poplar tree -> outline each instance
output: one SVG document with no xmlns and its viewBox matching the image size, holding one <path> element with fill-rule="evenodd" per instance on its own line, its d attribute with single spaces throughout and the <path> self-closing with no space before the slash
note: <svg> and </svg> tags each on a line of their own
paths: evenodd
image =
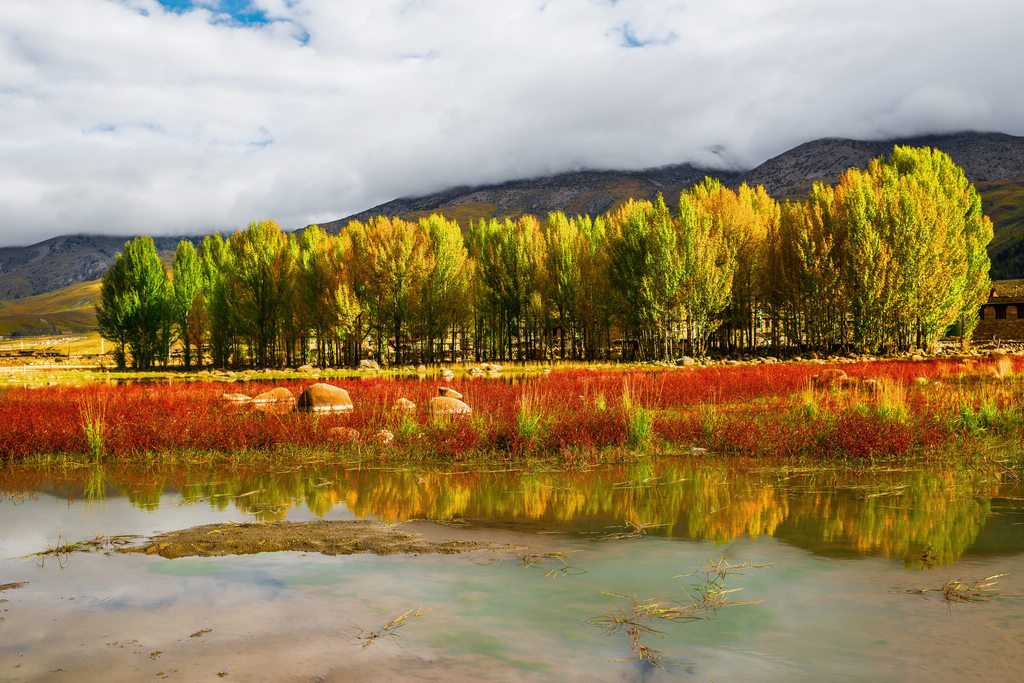
<svg viewBox="0 0 1024 683">
<path fill-rule="evenodd" d="M 447 332 L 451 332 L 452 361 L 454 357 L 456 325 L 465 321 L 469 310 L 469 257 L 458 223 L 437 214 L 419 220 L 419 229 L 425 235 L 427 255 L 424 262 L 427 269 L 421 281 L 421 290 L 418 299 L 418 326 L 421 334 L 426 340 L 426 362 L 433 362 L 436 342 L 440 341 L 443 347 Z"/>
<path fill-rule="evenodd" d="M 677 249 L 677 231 L 671 214 L 660 194 L 654 202 L 630 200 L 608 218 L 609 281 L 616 298 L 621 319 L 633 332 L 635 353 L 655 355 L 656 340 L 664 336 L 667 344 L 670 319 L 678 298 L 684 268 Z"/>
<path fill-rule="evenodd" d="M 559 332 L 559 344 L 560 358 L 566 359 L 566 337 L 568 333 L 574 347 L 578 320 L 576 309 L 580 290 L 584 285 L 582 281 L 579 260 L 581 256 L 581 243 L 585 238 L 580 234 L 576 221 L 571 221 L 561 212 L 554 212 L 549 214 L 543 228 L 545 243 L 545 262 L 546 282 L 545 295 L 557 316 L 557 328 Z"/>
<path fill-rule="evenodd" d="M 402 346 L 404 331 L 411 319 L 413 302 L 428 267 L 426 239 L 418 224 L 397 218 L 376 217 L 366 224 L 361 243 L 367 271 L 365 283 L 366 295 L 363 301 L 378 331 L 378 350 L 383 355 L 386 348 L 384 337 L 388 331 L 395 336 L 395 363 L 403 363 Z"/>
<path fill-rule="evenodd" d="M 227 274 L 227 289 L 232 325 L 249 340 L 249 350 L 252 360 L 260 367 L 270 367 L 276 364 L 275 345 L 279 329 L 282 301 L 281 254 L 287 243 L 287 239 L 276 222 L 268 220 L 250 224 L 246 230 L 237 232 L 229 238 L 227 246 L 231 256 L 231 267 Z"/>
<path fill-rule="evenodd" d="M 217 233 L 204 238 L 198 251 L 201 268 L 203 288 L 203 296 L 206 306 L 206 327 L 210 344 L 213 365 L 222 368 L 228 365 L 234 352 L 235 342 L 235 333 L 228 288 L 228 279 L 233 267 L 233 259 L 225 241 Z M 203 323 L 197 316 L 193 326 Z"/>
<path fill-rule="evenodd" d="M 704 355 L 706 339 L 722 324 L 722 315 L 732 299 L 734 275 L 737 269 L 735 251 L 730 247 L 729 236 L 723 228 L 723 190 L 717 181 L 708 180 L 692 190 L 681 194 L 677 214 L 679 229 L 680 297 L 681 303 L 687 314 L 690 328 L 689 336 L 695 355 Z M 708 201 L 713 198 L 719 201 Z"/>
<path fill-rule="evenodd" d="M 200 294 L 202 285 L 199 258 L 194 246 L 190 241 L 184 240 L 179 243 L 172 266 L 171 311 L 178 338 L 182 341 L 184 349 L 184 364 L 186 368 L 191 367 L 191 351 L 194 339 L 190 334 L 190 321 L 195 319 L 193 308 L 202 305 Z M 202 350 L 200 341 L 198 365 L 202 365 Z"/>
<path fill-rule="evenodd" d="M 123 252 L 117 255 L 115 261 L 103 276 L 101 286 L 101 302 L 97 309 L 97 319 L 101 335 L 118 345 L 117 359 L 119 367 L 126 366 L 125 348 L 130 353 L 133 369 L 146 370 L 152 368 L 162 349 L 161 337 L 170 318 L 166 269 L 159 259 L 152 238 L 141 236 L 125 244 Z"/>
</svg>

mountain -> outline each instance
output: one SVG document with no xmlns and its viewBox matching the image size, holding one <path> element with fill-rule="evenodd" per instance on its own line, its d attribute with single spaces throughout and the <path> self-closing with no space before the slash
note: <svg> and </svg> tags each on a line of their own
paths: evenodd
<svg viewBox="0 0 1024 683">
<path fill-rule="evenodd" d="M 992 218 L 996 235 L 989 249 L 994 279 L 1024 277 L 1024 137 L 995 133 L 966 132 L 875 141 L 828 138 L 802 144 L 747 171 L 726 171 L 696 168 L 687 164 L 637 171 L 582 171 L 476 187 L 458 187 L 422 197 L 397 199 L 339 220 L 319 224 L 328 232 L 337 232 L 352 219 L 364 220 L 377 214 L 415 219 L 437 211 L 464 224 L 471 220 L 495 217 L 516 217 L 527 212 L 541 217 L 559 208 L 569 214 L 585 213 L 593 215 L 603 213 L 629 199 L 653 199 L 660 191 L 670 204 L 679 193 L 709 175 L 719 178 L 723 183 L 734 188 L 744 182 L 751 186 L 762 185 L 776 198 L 801 199 L 815 181 L 835 183 L 846 169 L 853 167 L 865 168 L 872 159 L 888 154 L 895 145 L 928 146 L 947 152 L 981 193 L 984 212 Z"/>
<path fill-rule="evenodd" d="M 319 224 L 324 230 L 336 233 L 351 220 L 365 220 L 373 216 L 382 215 L 414 219 L 434 213 L 441 213 L 465 225 L 471 220 L 486 218 L 532 214 L 543 217 L 549 212 L 559 210 L 572 214 L 598 215 L 606 212 L 630 198 L 653 198 L 660 192 L 669 199 L 711 175 L 731 184 L 739 174 L 735 172 L 698 168 L 686 163 L 638 171 L 577 171 L 539 178 L 511 181 L 494 185 L 472 187 L 464 186 L 417 198 L 400 198 L 342 219 Z"/>
<path fill-rule="evenodd" d="M 542 216 L 553 210 L 597 215 L 616 207 L 628 198 L 653 199 L 660 191 L 671 205 L 680 192 L 710 175 L 733 187 L 745 182 L 751 185 L 763 184 L 775 198 L 800 198 L 815 181 L 835 183 L 843 171 L 852 166 L 864 168 L 871 159 L 887 154 L 894 144 L 935 147 L 948 153 L 980 191 L 985 211 L 992 219 L 997 233 L 989 251 L 993 261 L 993 278 L 1024 277 L 1024 137 L 995 133 L 967 132 L 879 141 L 863 141 L 833 138 L 804 143 L 749 170 L 728 171 L 697 168 L 688 163 L 638 171 L 576 171 L 539 178 L 511 181 L 495 185 L 458 187 L 421 197 L 397 199 L 339 220 L 320 224 L 328 232 L 338 232 L 349 220 L 384 215 L 415 219 L 437 211 L 466 225 L 471 220 L 529 214 Z M 0 300 L 21 298 L 100 277 L 128 238 L 87 235 L 59 237 L 24 248 L 0 248 Z M 154 238 L 163 258 L 169 259 L 181 237 Z"/>
<path fill-rule="evenodd" d="M 0 300 L 16 299 L 32 296 L 59 289 L 76 283 L 99 279 L 131 237 L 122 237 L 95 235 L 72 235 L 56 237 L 27 247 L 0 247 Z M 154 237 L 155 246 L 165 262 L 169 262 L 182 237 Z"/>
</svg>

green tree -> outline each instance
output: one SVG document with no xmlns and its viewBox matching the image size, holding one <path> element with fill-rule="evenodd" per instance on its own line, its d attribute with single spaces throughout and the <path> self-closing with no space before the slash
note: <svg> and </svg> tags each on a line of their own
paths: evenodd
<svg viewBox="0 0 1024 683">
<path fill-rule="evenodd" d="M 204 238 L 198 251 L 201 268 L 202 296 L 205 303 L 205 312 L 195 308 L 192 323 L 193 330 L 204 329 L 208 333 L 203 335 L 194 332 L 195 337 L 208 337 L 211 349 L 212 362 L 217 367 L 226 367 L 230 362 L 235 350 L 235 333 L 230 299 L 228 289 L 228 278 L 233 266 L 231 253 L 221 235 L 214 234 Z"/>
<path fill-rule="evenodd" d="M 202 304 L 202 299 L 199 295 L 202 288 L 202 279 L 200 263 L 196 249 L 190 241 L 184 240 L 179 243 L 172 266 L 171 316 L 179 338 L 184 345 L 184 363 L 186 368 L 191 367 L 191 350 L 195 338 L 190 335 L 190 322 L 196 319 L 193 308 Z M 201 345 L 199 351 L 199 365 L 202 366 Z"/>
<path fill-rule="evenodd" d="M 626 327 L 632 331 L 634 341 L 632 355 L 655 356 L 660 339 L 665 339 L 667 344 L 670 332 L 669 324 L 679 300 L 679 290 L 683 275 L 683 268 L 678 249 L 678 233 L 672 216 L 660 194 L 654 202 L 630 200 L 619 209 L 608 216 L 608 236 L 609 282 L 617 303 L 618 312 Z"/>
<path fill-rule="evenodd" d="M 268 220 L 250 224 L 246 231 L 236 232 L 228 241 L 227 246 L 231 256 L 231 266 L 227 273 L 227 292 L 233 327 L 248 339 L 251 360 L 261 367 L 271 367 L 277 365 L 276 343 L 280 325 L 283 287 L 281 269 L 282 252 L 286 249 L 287 239 L 276 222 Z"/>
<path fill-rule="evenodd" d="M 582 236 L 576 221 L 571 221 L 561 212 L 549 213 L 543 228 L 545 244 L 545 265 L 546 281 L 545 296 L 556 314 L 559 337 L 560 358 L 566 359 L 566 339 L 567 333 L 575 348 L 578 320 L 576 306 L 579 300 L 579 291 L 582 286 L 580 264 Z"/>
<path fill-rule="evenodd" d="M 97 311 L 97 318 L 102 336 L 118 345 L 118 367 L 125 367 L 125 348 L 130 352 L 133 369 L 146 370 L 152 368 L 161 351 L 161 336 L 170 318 L 166 270 L 158 257 L 152 238 L 143 236 L 125 244 L 123 251 L 104 275 L 101 284 L 101 301 Z"/>
</svg>

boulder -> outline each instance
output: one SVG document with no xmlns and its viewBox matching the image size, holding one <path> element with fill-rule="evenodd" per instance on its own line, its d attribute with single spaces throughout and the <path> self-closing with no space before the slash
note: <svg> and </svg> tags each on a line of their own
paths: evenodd
<svg viewBox="0 0 1024 683">
<path fill-rule="evenodd" d="M 340 412 L 354 410 L 354 405 L 347 391 L 339 387 L 324 383 L 315 383 L 305 388 L 298 399 L 297 406 L 299 410 L 318 413 L 327 412 Z"/>
<path fill-rule="evenodd" d="M 294 408 L 295 404 L 295 397 L 288 389 L 281 387 L 277 387 L 268 391 L 262 393 L 252 398 L 250 404 L 253 408 L 262 412 L 276 414 L 283 414 L 291 412 Z"/>
<path fill-rule="evenodd" d="M 379 364 L 375 361 L 371 359 L 362 359 L 359 364 L 359 370 L 379 370 L 380 368 Z"/>
<path fill-rule="evenodd" d="M 819 374 L 815 375 L 811 378 L 813 386 L 820 388 L 829 388 L 839 386 L 845 386 L 850 383 L 850 378 L 845 371 L 835 368 L 822 370 Z"/>
<path fill-rule="evenodd" d="M 425 373 L 427 369 L 425 365 L 424 364 L 420 364 L 416 366 L 416 372 L 419 373 Z"/>
<path fill-rule="evenodd" d="M 477 367 L 473 367 L 468 370 L 469 376 L 474 377 L 481 375 L 484 371 Z"/>
<path fill-rule="evenodd" d="M 875 379 L 865 379 L 861 381 L 860 385 L 863 391 L 869 395 L 874 396 L 879 391 L 880 385 L 879 381 Z"/>
<path fill-rule="evenodd" d="M 275 388 L 259 394 L 251 399 L 252 403 L 257 404 L 283 402 L 295 402 L 295 397 L 287 388 L 281 387 L 275 387 Z"/>
<path fill-rule="evenodd" d="M 472 411 L 470 407 L 462 401 L 448 396 L 435 396 L 430 399 L 428 405 L 431 416 L 446 415 L 470 414 Z"/>
<path fill-rule="evenodd" d="M 391 431 L 387 430 L 380 430 L 375 436 L 374 438 L 377 443 L 381 445 L 390 445 L 395 439 L 394 435 Z"/>
<path fill-rule="evenodd" d="M 676 366 L 690 366 L 695 363 L 695 359 L 688 356 L 684 356 L 677 360 L 676 361 Z"/>
<path fill-rule="evenodd" d="M 438 387 L 438 396 L 445 396 L 460 400 L 463 400 L 463 395 L 455 390 L 448 387 Z"/>
<path fill-rule="evenodd" d="M 333 427 L 327 430 L 328 437 L 334 440 L 357 443 L 359 442 L 359 432 L 355 429 L 348 427 Z"/>
<path fill-rule="evenodd" d="M 414 412 L 417 406 L 414 402 L 406 398 L 402 397 L 395 400 L 391 407 L 391 410 L 397 412 Z"/>
<path fill-rule="evenodd" d="M 302 366 L 301 366 L 296 370 L 299 372 L 313 372 L 314 370 L 313 366 L 307 364 Z"/>
<path fill-rule="evenodd" d="M 252 397 L 244 394 L 236 393 L 224 393 L 221 398 L 226 402 L 233 404 L 244 404 L 252 401 Z"/>
<path fill-rule="evenodd" d="M 446 381 L 452 381 L 455 377 L 454 373 L 448 369 L 444 369 L 441 373 L 441 377 Z"/>
<path fill-rule="evenodd" d="M 1002 351 L 998 350 L 994 350 L 988 353 L 988 360 L 992 362 L 1011 361 L 1009 355 Z"/>
<path fill-rule="evenodd" d="M 919 362 L 924 360 L 923 356 L 919 354 L 915 354 L 911 355 L 910 360 L 914 362 Z"/>
</svg>

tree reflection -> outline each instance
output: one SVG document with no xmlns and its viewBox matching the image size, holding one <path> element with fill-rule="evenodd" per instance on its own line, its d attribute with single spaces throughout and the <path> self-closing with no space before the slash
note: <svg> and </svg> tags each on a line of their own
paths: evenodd
<svg viewBox="0 0 1024 683">
<path fill-rule="evenodd" d="M 644 526 L 648 534 L 726 543 L 740 537 L 770 536 L 816 553 L 848 555 L 868 554 L 903 560 L 910 566 L 943 566 L 957 561 L 974 543 L 992 512 L 992 498 L 1020 497 L 1015 484 L 963 472 L 935 471 L 877 472 L 827 476 L 820 472 L 784 476 L 776 471 L 737 468 L 731 461 L 645 460 L 629 465 L 591 471 L 505 472 L 447 472 L 318 466 L 279 471 L 195 468 L 140 471 L 98 464 L 87 470 L 60 474 L 12 470 L 1 479 L 0 491 L 13 493 L 49 488 L 70 499 L 82 494 L 91 500 L 101 496 L 108 485 L 116 486 L 136 506 L 150 511 L 168 502 L 167 491 L 179 491 L 179 504 L 205 504 L 220 510 L 235 509 L 260 521 L 283 520 L 298 505 L 321 517 L 342 506 L 356 516 L 390 520 L 469 518 L 483 525 L 514 523 L 527 527 L 586 532 L 629 524 Z"/>
</svg>

